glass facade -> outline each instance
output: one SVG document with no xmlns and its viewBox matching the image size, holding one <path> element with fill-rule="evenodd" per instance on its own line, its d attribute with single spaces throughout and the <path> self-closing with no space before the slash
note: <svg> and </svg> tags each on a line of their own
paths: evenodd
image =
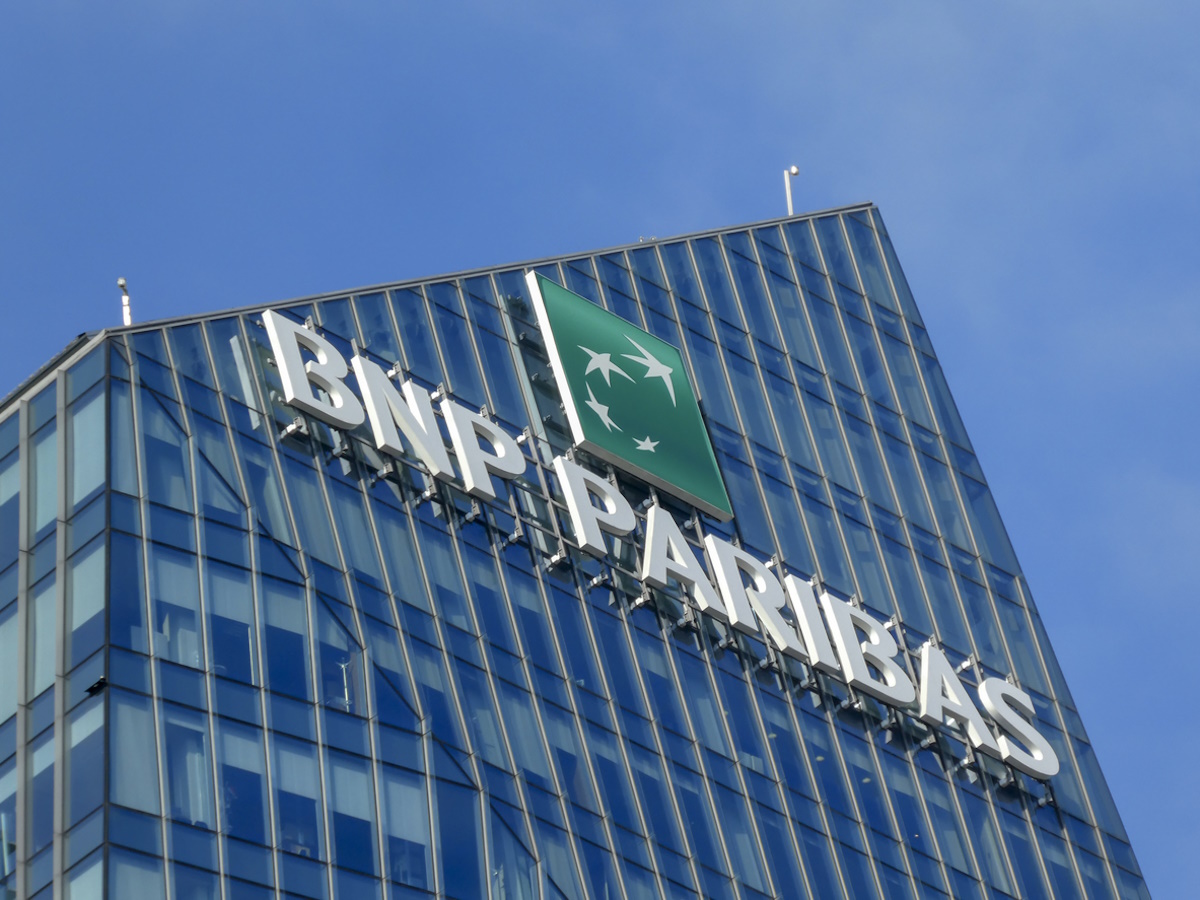
<svg viewBox="0 0 1200 900">
<path fill-rule="evenodd" d="M 255 900 L 259 898 L 684 898 L 1148 897 L 1137 863 L 877 209 L 864 205 L 677 239 L 272 306 L 322 335 L 349 359 L 356 352 L 489 417 L 521 442 L 527 467 L 481 500 L 431 476 L 415 457 L 381 455 L 368 423 L 344 433 L 289 408 L 258 308 L 106 331 L 70 348 L 0 408 L 0 898 Z M 976 752 L 955 727 L 933 728 L 694 610 L 678 591 L 642 588 L 638 540 L 618 541 L 603 561 L 578 551 L 551 459 L 569 451 L 570 434 L 523 275 L 531 268 L 682 349 L 736 514 L 725 524 L 658 494 L 698 554 L 702 535 L 718 535 L 886 621 L 904 667 L 918 673 L 917 649 L 933 637 L 971 690 L 987 677 L 1007 678 L 1027 693 L 1062 768 L 1043 782 Z M 638 511 L 640 534 L 652 495 L 637 479 L 609 472 Z"/>
</svg>

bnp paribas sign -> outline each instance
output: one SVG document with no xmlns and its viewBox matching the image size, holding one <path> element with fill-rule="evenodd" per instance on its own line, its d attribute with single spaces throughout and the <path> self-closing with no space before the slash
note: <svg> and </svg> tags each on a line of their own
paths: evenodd
<svg viewBox="0 0 1200 900">
<path fill-rule="evenodd" d="M 774 653 L 800 661 L 934 727 L 955 724 L 972 747 L 1038 779 L 1052 778 L 1060 766 L 1053 747 L 1034 725 L 1032 698 L 1004 678 L 983 678 L 973 699 L 944 652 L 931 640 L 919 649 L 919 680 L 911 678 L 890 629 L 856 604 L 833 596 L 817 582 L 790 573 L 780 561 L 766 562 L 718 535 L 703 535 L 703 561 L 668 510 L 654 501 L 646 510 L 643 524 L 614 481 L 583 462 L 596 457 L 721 520 L 734 517 L 702 415 L 679 350 L 538 274 L 528 273 L 527 282 L 576 448 L 588 452 L 551 461 L 572 523 L 570 539 L 582 552 L 606 560 L 614 542 L 638 535 L 639 579 L 647 588 L 681 590 L 697 612 L 721 622 L 726 628 L 764 638 Z M 351 430 L 368 423 L 376 449 L 393 457 L 419 460 L 430 475 L 482 499 L 495 499 L 494 479 L 523 477 L 530 462 L 518 440 L 482 411 L 429 392 L 410 380 L 399 381 L 364 355 L 347 360 L 329 340 L 270 309 L 262 313 L 287 405 L 338 429 Z M 359 390 L 356 394 L 344 380 L 352 369 Z"/>
</svg>

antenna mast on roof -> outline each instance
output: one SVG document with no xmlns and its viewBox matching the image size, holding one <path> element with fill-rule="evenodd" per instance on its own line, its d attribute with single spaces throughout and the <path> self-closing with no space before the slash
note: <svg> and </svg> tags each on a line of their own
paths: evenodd
<svg viewBox="0 0 1200 900">
<path fill-rule="evenodd" d="M 122 305 L 123 325 L 128 326 L 132 324 L 130 297 L 127 288 L 126 278 L 120 277 L 117 280 L 117 284 L 122 293 Z"/>
<path fill-rule="evenodd" d="M 783 174 L 784 178 L 787 207 L 787 212 L 789 216 L 794 215 L 791 182 L 791 178 L 799 174 L 799 169 L 797 165 L 793 165 L 786 169 Z"/>
</svg>

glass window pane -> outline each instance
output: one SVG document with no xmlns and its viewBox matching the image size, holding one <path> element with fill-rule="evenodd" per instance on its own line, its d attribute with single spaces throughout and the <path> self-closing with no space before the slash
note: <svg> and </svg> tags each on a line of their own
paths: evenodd
<svg viewBox="0 0 1200 900">
<path fill-rule="evenodd" d="M 215 829 L 216 824 L 213 803 L 212 772 L 209 751 L 208 722 L 204 715 L 172 704 L 162 704 L 163 748 L 167 799 L 172 818 L 202 828 Z"/>
<path fill-rule="evenodd" d="M 423 889 L 430 888 L 433 868 L 430 836 L 429 813 L 424 777 L 388 765 L 380 768 L 380 781 L 382 820 L 387 856 L 387 875 L 391 880 Z"/>
<path fill-rule="evenodd" d="M 18 700 L 17 691 L 18 637 L 17 605 L 13 603 L 0 612 L 0 724 L 16 713 Z"/>
<path fill-rule="evenodd" d="M 109 755 L 109 795 L 112 802 L 155 815 L 159 815 L 158 771 L 152 710 L 150 699 L 110 688 Z"/>
<path fill-rule="evenodd" d="M 16 759 L 0 766 L 0 879 L 6 878 L 15 871 L 17 835 L 16 802 L 17 781 L 16 776 Z"/>
<path fill-rule="evenodd" d="M 317 859 L 324 858 L 322 817 L 320 813 L 320 780 L 315 745 L 276 734 L 273 737 L 273 774 L 279 846 L 284 852 Z"/>
<path fill-rule="evenodd" d="M 67 773 L 65 780 L 67 826 L 73 825 L 98 806 L 104 799 L 103 747 L 104 735 L 104 708 L 103 697 L 95 697 L 72 713 L 68 725 Z"/>
<path fill-rule="evenodd" d="M 70 467 L 70 501 L 72 509 L 76 509 L 104 484 L 106 472 L 105 395 L 99 385 L 83 399 L 79 400 L 68 411 L 68 424 Z"/>
<path fill-rule="evenodd" d="M 50 424 L 32 438 L 33 451 L 31 460 L 30 485 L 32 489 L 29 506 L 31 518 L 31 526 L 35 539 L 42 537 L 55 522 L 57 514 L 58 483 L 57 460 L 57 433 L 55 425 Z"/>
<path fill-rule="evenodd" d="M 309 668 L 308 628 L 305 593 L 301 586 L 265 576 L 260 581 L 264 617 L 263 630 L 267 685 L 271 690 L 311 700 Z"/>
<path fill-rule="evenodd" d="M 328 755 L 327 782 L 330 821 L 332 858 L 335 865 L 371 874 L 377 874 L 374 788 L 367 760 L 331 751 Z"/>
<path fill-rule="evenodd" d="M 436 784 L 440 846 L 438 862 L 442 866 L 444 887 L 447 895 L 459 897 L 486 897 L 483 879 L 484 858 L 478 793 L 472 789 L 437 779 Z"/>
<path fill-rule="evenodd" d="M 208 636 L 214 674 L 249 683 L 257 683 L 256 653 L 254 643 L 253 599 L 251 590 L 250 571 L 208 559 L 204 561 L 205 599 L 208 616 Z"/>
<path fill-rule="evenodd" d="M 138 391 L 140 421 L 145 462 L 145 486 L 147 495 L 155 502 L 188 512 L 192 511 L 191 469 L 188 436 L 182 424 L 182 412 L 177 404 L 159 397 L 143 387 Z"/>
<path fill-rule="evenodd" d="M 187 666 L 203 668 L 202 648 L 200 638 L 198 575 L 196 569 L 196 557 L 192 554 L 151 542 L 149 546 L 150 558 L 150 585 L 154 622 L 154 642 L 156 655 Z"/>
<path fill-rule="evenodd" d="M 50 574 L 31 589 L 30 604 L 28 620 L 27 655 L 28 700 L 32 700 L 54 683 L 56 660 L 55 650 L 57 623 L 55 576 Z"/>
<path fill-rule="evenodd" d="M 54 774 L 55 748 L 54 733 L 50 729 L 28 749 L 26 777 L 26 801 L 28 812 L 27 829 L 28 853 L 35 854 L 51 844 L 53 837 L 54 803 Z"/>
<path fill-rule="evenodd" d="M 68 648 L 68 667 L 80 662 L 104 642 L 105 571 L 106 557 L 104 539 L 100 537 L 94 540 L 86 547 L 74 555 L 67 563 L 67 604 L 71 633 Z"/>
<path fill-rule="evenodd" d="M 141 900 L 163 900 L 165 893 L 162 860 L 115 848 L 110 851 L 108 863 L 109 867 L 108 882 L 110 897 L 135 897 Z"/>
<path fill-rule="evenodd" d="M 269 838 L 267 819 L 267 785 L 262 730 L 218 718 L 217 757 L 223 827 L 226 832 L 240 839 L 267 845 Z"/>
</svg>

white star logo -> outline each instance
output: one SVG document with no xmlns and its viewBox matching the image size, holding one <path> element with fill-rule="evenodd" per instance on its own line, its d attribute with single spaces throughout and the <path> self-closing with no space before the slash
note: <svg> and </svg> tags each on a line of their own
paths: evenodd
<svg viewBox="0 0 1200 900">
<path fill-rule="evenodd" d="M 585 376 L 598 369 L 602 374 L 607 385 L 611 386 L 611 373 L 614 372 L 631 381 L 635 380 L 612 361 L 610 353 L 598 353 L 582 345 L 577 345 L 590 356 L 590 360 L 585 372 Z"/>
<path fill-rule="evenodd" d="M 618 432 L 623 430 L 609 417 L 609 407 L 601 403 L 595 398 L 590 385 L 587 385 L 588 395 L 589 399 L 586 401 L 586 405 L 591 408 L 600 419 L 608 431 L 612 431 L 615 428 Z"/>
<path fill-rule="evenodd" d="M 660 441 L 652 441 L 648 435 L 643 439 L 635 439 L 636 449 L 640 451 L 647 451 L 653 453 Z"/>
<path fill-rule="evenodd" d="M 644 365 L 647 371 L 644 377 L 652 377 L 661 378 L 667 387 L 673 406 L 676 405 L 675 391 L 671 377 L 673 369 L 652 356 L 648 351 L 630 337 L 626 336 L 629 341 L 641 352 L 640 356 L 621 354 L 626 358 Z"/>
</svg>

